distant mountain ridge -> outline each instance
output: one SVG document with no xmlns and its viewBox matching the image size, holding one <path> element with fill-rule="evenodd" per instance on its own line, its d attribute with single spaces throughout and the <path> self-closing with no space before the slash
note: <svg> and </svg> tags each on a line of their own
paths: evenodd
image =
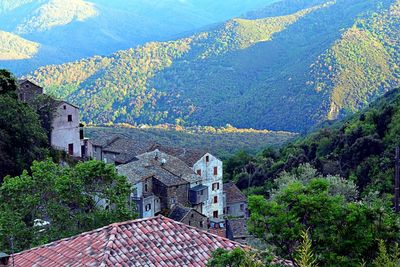
<svg viewBox="0 0 400 267">
<path fill-rule="evenodd" d="M 17 35 L 21 38 L 40 44 L 40 50 L 21 61 L 20 58 L 10 58 L 0 57 L 0 64 L 19 74 L 26 73 L 44 65 L 53 64 L 59 64 L 96 55 L 105 55 L 113 53 L 118 50 L 126 49 L 150 41 L 166 40 L 180 36 L 184 32 L 190 31 L 240 15 L 251 10 L 279 0 L 228 0 L 222 1 L 200 0 L 188 0 L 184 1 L 174 0 L 160 0 L 156 1 L 142 0 L 4 0 L 0 2 L 0 30 Z M 24 49 L 22 46 L 15 49 Z M 12 41 L 2 40 L 7 43 Z"/>
<path fill-rule="evenodd" d="M 97 124 L 120 123 L 183 123 L 187 125 L 202 125 L 223 126 L 228 123 L 240 128 L 249 128 L 294 131 L 305 131 L 317 123 L 329 119 L 335 119 L 365 106 L 369 101 L 399 85 L 399 72 L 400 0 L 351 1 L 347 0 L 325 1 L 286 0 L 275 3 L 262 10 L 252 12 L 242 19 L 234 19 L 203 32 L 170 42 L 155 42 L 115 53 L 107 57 L 95 57 L 65 64 L 42 67 L 28 77 L 45 86 L 47 92 L 81 105 L 85 122 Z"/>
</svg>

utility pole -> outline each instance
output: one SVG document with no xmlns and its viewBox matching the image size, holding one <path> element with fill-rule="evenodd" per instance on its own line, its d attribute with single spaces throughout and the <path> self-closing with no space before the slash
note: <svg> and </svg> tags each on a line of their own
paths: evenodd
<svg viewBox="0 0 400 267">
<path fill-rule="evenodd" d="M 400 185 L 400 147 L 397 147 L 396 149 L 395 168 L 395 212 L 398 213 L 399 213 L 400 209 L 399 205 L 400 191 L 399 189 Z"/>
</svg>

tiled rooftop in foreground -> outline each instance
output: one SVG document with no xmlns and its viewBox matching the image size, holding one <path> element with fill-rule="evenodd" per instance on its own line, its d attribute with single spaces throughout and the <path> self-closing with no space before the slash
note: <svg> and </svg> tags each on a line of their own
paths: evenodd
<svg viewBox="0 0 400 267">
<path fill-rule="evenodd" d="M 56 241 L 52 243 L 15 254 L 15 266 L 23 267 L 28 266 L 205 266 L 213 251 L 218 248 L 231 249 L 243 245 L 212 234 L 162 216 L 112 224 L 108 226 L 72 237 Z"/>
</svg>

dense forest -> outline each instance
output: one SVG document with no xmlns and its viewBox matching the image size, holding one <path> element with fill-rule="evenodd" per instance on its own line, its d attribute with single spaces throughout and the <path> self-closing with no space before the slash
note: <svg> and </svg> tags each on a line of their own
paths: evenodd
<svg viewBox="0 0 400 267">
<path fill-rule="evenodd" d="M 82 106 L 83 119 L 88 123 L 98 124 L 115 123 L 146 124 L 175 123 L 178 119 L 184 126 L 199 125 L 223 126 L 229 123 L 236 127 L 301 132 L 324 120 L 340 118 L 365 106 L 373 99 L 399 85 L 399 47 L 400 3 L 396 0 L 348 1 L 316 1 L 289 0 L 275 3 L 262 10 L 252 12 L 243 18 L 230 20 L 223 24 L 214 26 L 203 32 L 170 42 L 153 42 L 132 49 L 120 51 L 108 57 L 98 56 L 60 65 L 53 65 L 40 68 L 28 76 L 45 87 L 47 92 Z"/>
<path fill-rule="evenodd" d="M 362 196 L 377 192 L 382 196 L 393 193 L 395 147 L 400 145 L 400 90 L 396 89 L 376 101 L 367 108 L 344 120 L 322 128 L 279 149 L 267 149 L 261 152 L 256 156 L 252 156 L 244 152 L 240 152 L 228 160 L 225 165 L 226 179 L 235 181 L 240 188 L 267 195 L 274 185 L 274 180 L 281 172 L 290 172 L 301 165 L 308 164 L 317 170 L 321 175 L 338 175 L 355 183 Z"/>
<path fill-rule="evenodd" d="M 275 266 L 268 260 L 273 255 L 292 260 L 298 266 L 396 266 L 400 265 L 399 242 L 399 215 L 393 212 L 394 175 L 395 171 L 395 148 L 400 145 L 400 89 L 395 89 L 379 99 L 367 108 L 333 125 L 328 125 L 279 149 L 267 149 L 254 156 L 241 152 L 227 160 L 224 165 L 226 180 L 233 181 L 249 195 L 249 208 L 251 215 L 248 225 L 250 231 L 259 238 L 259 243 L 254 243 L 261 251 L 254 253 L 239 251 L 216 251 L 213 259 L 209 261 L 209 266 L 225 266 L 253 260 L 258 266 Z"/>
</svg>

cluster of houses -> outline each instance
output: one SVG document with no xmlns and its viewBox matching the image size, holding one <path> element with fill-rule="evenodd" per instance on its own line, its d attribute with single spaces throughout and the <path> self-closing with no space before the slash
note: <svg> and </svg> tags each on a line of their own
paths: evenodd
<svg viewBox="0 0 400 267">
<path fill-rule="evenodd" d="M 246 224 L 248 215 L 246 198 L 234 183 L 223 183 L 223 165 L 222 161 L 207 151 L 165 147 L 161 145 L 145 141 L 135 140 L 123 135 L 103 136 L 98 136 L 92 139 L 85 138 L 83 128 L 79 120 L 79 108 L 67 102 L 54 100 L 54 110 L 50 142 L 55 149 L 63 150 L 71 156 L 82 159 L 94 159 L 115 164 L 118 173 L 125 176 L 132 185 L 133 190 L 130 200 L 131 205 L 135 206 L 141 219 L 139 224 L 157 221 L 166 224 L 172 221 L 178 226 L 191 234 L 200 233 L 211 239 L 219 237 L 231 239 L 233 243 L 228 242 L 221 248 L 241 246 L 240 243 L 245 244 L 251 236 L 247 233 Z M 20 81 L 19 99 L 29 103 L 38 95 L 43 94 L 43 89 L 27 79 Z M 209 256 L 211 252 L 210 247 L 204 257 Z M 107 207 L 107 201 L 99 204 Z M 127 223 L 134 226 L 139 223 Z M 215 236 L 211 238 L 208 234 Z"/>
</svg>

